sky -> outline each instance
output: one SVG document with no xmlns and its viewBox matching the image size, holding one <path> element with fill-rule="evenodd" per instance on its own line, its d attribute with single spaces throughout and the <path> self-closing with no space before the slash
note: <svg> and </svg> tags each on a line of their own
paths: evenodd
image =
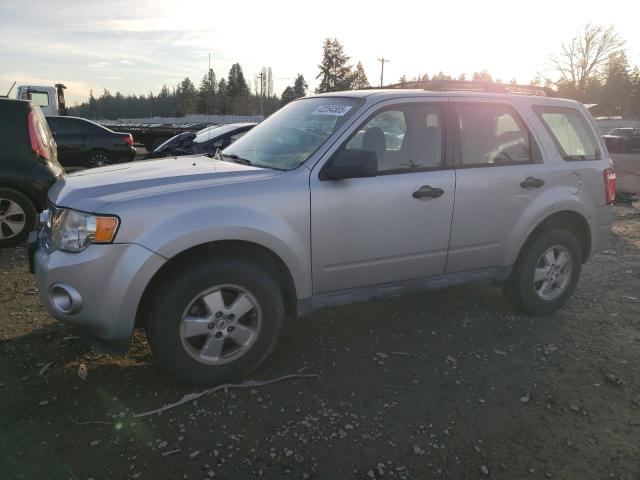
<svg viewBox="0 0 640 480">
<path fill-rule="evenodd" d="M 280 94 L 302 72 L 312 91 L 317 85 L 318 64 L 321 60 L 323 40 L 328 37 L 337 37 L 354 65 L 361 60 L 372 86 L 380 83 L 380 57 L 391 59 L 385 66 L 385 83 L 395 83 L 404 74 L 408 78 L 425 73 L 432 75 L 440 71 L 456 76 L 486 69 L 496 78 L 527 83 L 538 74 L 554 77 L 548 66 L 549 55 L 554 54 L 587 23 L 613 25 L 627 43 L 627 54 L 632 65 L 640 65 L 640 0 L 619 0 L 612 6 L 601 0 L 538 1 L 462 0 L 446 2 L 413 1 L 393 2 L 330 0 L 319 2 L 292 1 L 148 0 L 0 0 L 0 94 L 5 94 L 15 79 L 20 84 L 52 85 L 62 81 L 68 88 L 66 93 L 68 105 L 86 100 L 91 89 L 97 97 L 104 88 L 128 94 L 157 93 L 163 84 L 174 86 L 187 75 L 197 86 L 207 70 L 209 58 L 218 78 L 226 76 L 232 64 L 239 61 L 250 84 L 263 66 L 272 67 L 276 93 Z"/>
</svg>

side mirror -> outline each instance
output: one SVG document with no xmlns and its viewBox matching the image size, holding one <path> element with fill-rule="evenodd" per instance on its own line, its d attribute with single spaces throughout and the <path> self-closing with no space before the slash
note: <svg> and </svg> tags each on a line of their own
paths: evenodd
<svg viewBox="0 0 640 480">
<path fill-rule="evenodd" d="M 333 158 L 328 166 L 324 171 L 324 177 L 329 180 L 339 180 L 351 178 L 360 178 L 373 177 L 377 175 L 378 167 L 377 156 L 375 152 L 369 150 L 355 149 L 341 149 Z"/>
</svg>

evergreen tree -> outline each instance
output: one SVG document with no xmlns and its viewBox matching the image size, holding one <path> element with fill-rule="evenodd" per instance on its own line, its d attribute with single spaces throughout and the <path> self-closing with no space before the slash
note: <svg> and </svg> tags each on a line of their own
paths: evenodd
<svg viewBox="0 0 640 480">
<path fill-rule="evenodd" d="M 294 90 L 291 86 L 287 86 L 283 92 L 281 98 L 281 105 L 283 106 L 298 98 Z"/>
<path fill-rule="evenodd" d="M 368 88 L 370 85 L 367 77 L 364 71 L 362 63 L 359 61 L 351 77 L 351 88 L 356 90 L 361 89 Z"/>
<path fill-rule="evenodd" d="M 227 90 L 227 83 L 226 79 L 222 78 L 218 84 L 218 89 L 216 97 L 217 105 L 217 110 L 220 114 L 224 114 L 228 113 L 228 97 L 226 96 Z"/>
<path fill-rule="evenodd" d="M 630 75 L 631 90 L 630 101 L 631 111 L 631 115 L 636 117 L 636 118 L 640 119 L 640 68 L 637 66 L 635 66 Z"/>
<path fill-rule="evenodd" d="M 320 93 L 347 90 L 351 90 L 351 67 L 348 63 L 350 59 L 344 52 L 343 47 L 336 38 L 333 39 L 327 38 L 324 43 L 323 48 L 323 58 L 321 64 L 317 67 L 321 70 L 315 79 L 320 79 L 320 84 L 316 90 L 316 93 Z"/>
<path fill-rule="evenodd" d="M 217 83 L 216 76 L 212 68 L 202 79 L 198 93 L 200 98 L 198 112 L 210 115 L 215 113 L 215 106 L 217 90 Z"/>
<path fill-rule="evenodd" d="M 303 74 L 298 74 L 295 80 L 293 87 L 293 91 L 295 95 L 295 98 L 300 98 L 306 96 L 308 89 L 308 85 L 304 78 Z"/>
<path fill-rule="evenodd" d="M 609 58 L 604 67 L 603 75 L 604 93 L 602 100 L 609 106 L 613 108 L 612 113 L 625 116 L 629 116 L 629 98 L 631 94 L 632 87 L 629 64 L 625 53 L 622 52 Z"/>
<path fill-rule="evenodd" d="M 184 115 L 196 113 L 198 99 L 198 95 L 195 86 L 187 76 L 180 84 L 178 87 L 178 93 L 179 101 L 177 113 Z"/>
<path fill-rule="evenodd" d="M 234 63 L 229 72 L 226 87 L 226 94 L 229 98 L 234 99 L 240 97 L 247 96 L 250 94 L 250 90 L 245 78 L 241 67 L 239 63 Z"/>
</svg>

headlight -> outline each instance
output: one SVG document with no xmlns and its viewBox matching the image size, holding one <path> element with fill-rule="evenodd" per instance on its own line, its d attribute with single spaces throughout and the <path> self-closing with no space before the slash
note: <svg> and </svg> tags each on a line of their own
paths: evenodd
<svg viewBox="0 0 640 480">
<path fill-rule="evenodd" d="M 111 243 L 115 236 L 118 225 L 118 218 L 111 216 L 101 216 L 89 214 L 68 209 L 61 208 L 56 210 L 53 216 L 50 220 L 50 232 L 47 241 L 48 245 L 51 250 L 61 250 L 69 252 L 78 252 L 84 249 L 93 243 Z"/>
</svg>

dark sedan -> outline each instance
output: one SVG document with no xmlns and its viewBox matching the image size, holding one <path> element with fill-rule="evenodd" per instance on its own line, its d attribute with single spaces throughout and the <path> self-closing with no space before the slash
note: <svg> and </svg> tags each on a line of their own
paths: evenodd
<svg viewBox="0 0 640 480">
<path fill-rule="evenodd" d="M 58 159 L 61 165 L 66 168 L 90 168 L 131 161 L 135 158 L 136 152 L 133 146 L 133 140 L 131 135 L 127 133 L 115 132 L 107 128 L 85 119 L 74 117 L 64 117 L 47 117 L 47 121 L 55 139 L 57 146 Z"/>
<path fill-rule="evenodd" d="M 640 149 L 640 128 L 624 127 L 626 128 L 616 128 L 607 134 L 603 136 L 608 149 L 613 152 L 627 152 L 636 149 Z"/>
<path fill-rule="evenodd" d="M 218 149 L 222 150 L 253 128 L 258 123 L 237 123 L 233 124 L 216 125 L 202 129 L 196 132 L 187 132 L 181 133 L 171 138 L 159 146 L 152 152 L 147 155 L 146 158 L 156 158 L 196 154 L 214 154 Z"/>
</svg>

